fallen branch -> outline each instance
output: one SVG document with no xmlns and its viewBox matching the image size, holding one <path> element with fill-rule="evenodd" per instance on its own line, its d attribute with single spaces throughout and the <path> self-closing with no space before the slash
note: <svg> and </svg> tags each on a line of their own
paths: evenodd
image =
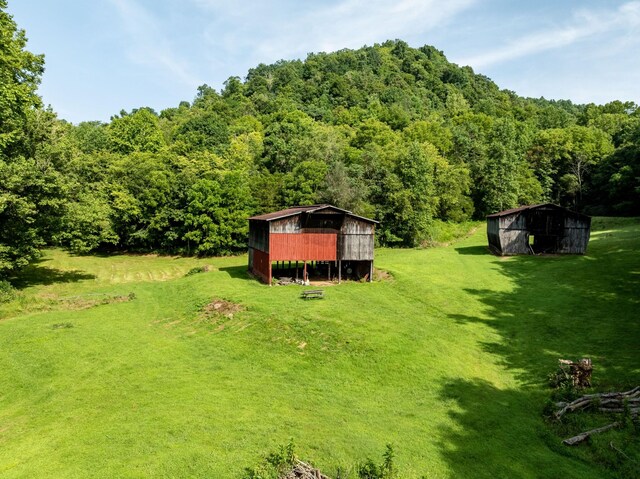
<svg viewBox="0 0 640 479">
<path fill-rule="evenodd" d="M 578 444 L 582 442 L 591 436 L 591 435 L 601 433 L 611 429 L 619 426 L 620 422 L 617 421 L 605 426 L 588 431 L 582 433 L 570 438 L 563 440 L 563 444 L 568 445 L 574 445 Z"/>
<path fill-rule="evenodd" d="M 555 419 L 560 419 L 564 414 L 578 410 L 583 410 L 595 405 L 600 411 L 607 412 L 623 412 L 626 408 L 632 413 L 637 414 L 640 409 L 640 386 L 631 390 L 624 392 L 620 392 L 593 394 L 583 396 L 569 403 L 563 402 L 555 404 L 560 409 L 554 413 Z"/>
<path fill-rule="evenodd" d="M 613 444 L 613 442 L 612 440 L 609 444 L 612 449 L 617 452 L 625 458 L 635 463 L 637 461 L 632 460 L 629 456 L 619 449 Z"/>
</svg>

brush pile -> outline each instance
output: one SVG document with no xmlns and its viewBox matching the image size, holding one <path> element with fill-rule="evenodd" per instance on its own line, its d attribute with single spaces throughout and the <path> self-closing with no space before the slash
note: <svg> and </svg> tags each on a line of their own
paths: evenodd
<svg viewBox="0 0 640 479">
<path fill-rule="evenodd" d="M 632 415 L 637 415 L 640 411 L 640 386 L 625 392 L 617 392 L 593 394 L 585 395 L 569 403 L 563 402 L 555 403 L 558 408 L 554 415 L 556 419 L 560 419 L 565 413 L 581 410 L 591 409 L 607 413 L 622 413 L 627 411 Z"/>
<path fill-rule="evenodd" d="M 555 418 L 559 419 L 566 414 L 574 411 L 591 410 L 607 413 L 618 413 L 627 414 L 636 419 L 640 413 L 640 386 L 625 392 L 617 392 L 593 394 L 585 395 L 571 402 L 560 402 L 556 403 L 557 410 L 554 414 Z M 620 426 L 622 424 L 619 420 L 605 426 L 581 433 L 573 437 L 563 440 L 564 445 L 573 445 L 578 444 L 589 438 L 591 435 L 601 433 Z"/>
<path fill-rule="evenodd" d="M 330 479 L 329 477 L 323 474 L 317 469 L 314 468 L 310 465 L 302 461 L 296 459 L 294 464 L 292 470 L 282 477 L 282 479 Z"/>
</svg>

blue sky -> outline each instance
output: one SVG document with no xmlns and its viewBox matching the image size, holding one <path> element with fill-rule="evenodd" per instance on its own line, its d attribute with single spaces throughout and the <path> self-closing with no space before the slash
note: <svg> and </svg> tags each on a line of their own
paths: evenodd
<svg viewBox="0 0 640 479">
<path fill-rule="evenodd" d="M 8 11 L 29 37 L 28 50 L 46 55 L 46 71 L 39 91 L 45 103 L 50 104 L 60 117 L 76 123 L 87 120 L 106 120 L 121 111 L 148 105 L 158 111 L 193 99 L 198 86 L 206 83 L 218 90 L 229 76 L 244 77 L 250 67 L 283 59 L 305 58 L 307 53 L 359 47 L 398 38 L 407 41 L 411 46 L 434 45 L 456 64 L 473 66 L 474 70 L 491 78 L 500 86 L 524 96 L 567 99 L 580 103 L 605 103 L 614 99 L 640 101 L 640 1 L 548 0 L 526 1 L 498 0 L 337 0 L 323 1 L 122 0 L 9 0 Z"/>
</svg>

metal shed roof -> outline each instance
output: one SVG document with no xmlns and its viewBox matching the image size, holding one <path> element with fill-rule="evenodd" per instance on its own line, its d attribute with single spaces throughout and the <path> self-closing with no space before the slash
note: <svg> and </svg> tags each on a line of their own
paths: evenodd
<svg viewBox="0 0 640 479">
<path fill-rule="evenodd" d="M 267 221 L 267 222 L 291 216 L 294 216 L 301 213 L 314 213 L 319 212 L 325 209 L 332 209 L 367 222 L 375 223 L 379 223 L 378 221 L 353 214 L 352 212 L 334 206 L 329 204 L 317 204 L 319 205 L 296 206 L 278 211 L 250 217 L 249 220 L 256 220 Z"/>
<path fill-rule="evenodd" d="M 544 204 L 528 205 L 510 209 L 488 215 L 487 214 L 487 218 L 493 218 L 507 216 L 512 214 L 544 207 L 550 207 L 555 209 L 562 210 L 570 214 L 584 218 L 588 218 L 588 216 L 568 209 L 551 203 L 542 203 Z"/>
</svg>

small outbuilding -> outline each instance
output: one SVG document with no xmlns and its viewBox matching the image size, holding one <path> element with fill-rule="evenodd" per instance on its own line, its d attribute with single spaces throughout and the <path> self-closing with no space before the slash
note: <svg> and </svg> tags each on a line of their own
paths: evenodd
<svg viewBox="0 0 640 479">
<path fill-rule="evenodd" d="M 364 279 L 371 281 L 373 273 L 374 245 L 375 228 L 377 221 L 356 215 L 349 211 L 327 204 L 298 206 L 249 218 L 248 267 L 250 272 L 270 285 L 275 271 L 280 276 L 295 277 L 306 281 L 310 274 L 320 278 L 329 279 L 337 278 L 339 282 L 342 278 Z"/>
<path fill-rule="evenodd" d="M 587 216 L 553 204 L 539 204 L 510 209 L 487 216 L 487 232 L 489 247 L 495 254 L 504 255 L 537 254 L 545 253 L 550 254 L 585 254 L 590 235 L 591 218 Z"/>
</svg>

